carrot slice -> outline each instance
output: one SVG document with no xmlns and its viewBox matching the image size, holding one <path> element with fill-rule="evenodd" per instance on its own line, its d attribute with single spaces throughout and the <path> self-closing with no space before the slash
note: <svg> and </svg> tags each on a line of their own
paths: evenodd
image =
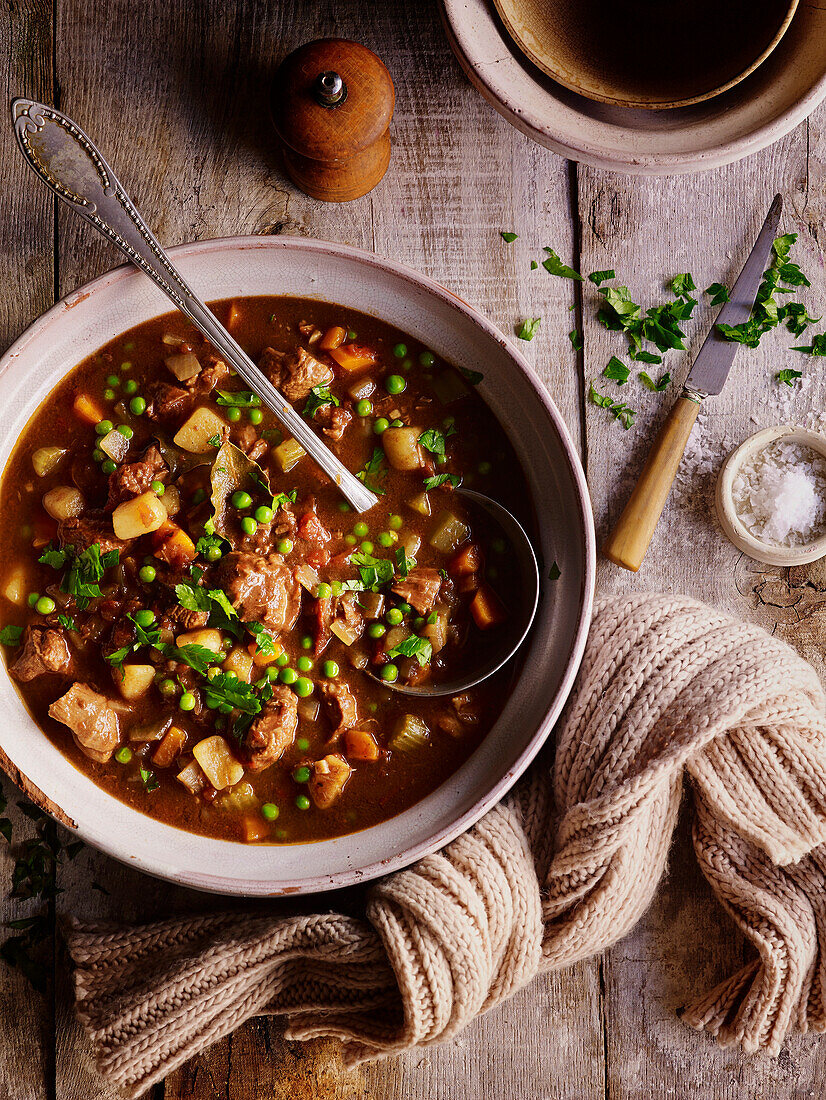
<svg viewBox="0 0 826 1100">
<path fill-rule="evenodd" d="M 319 343 L 319 348 L 326 351 L 331 351 L 340 347 L 344 342 L 346 338 L 346 330 L 340 326 L 334 326 L 326 331 Z"/>
<path fill-rule="evenodd" d="M 484 630 L 501 623 L 507 618 L 507 611 L 499 598 L 489 585 L 483 584 L 476 593 L 470 605 L 470 611 L 476 625 L 480 629 Z"/>
<path fill-rule="evenodd" d="M 94 426 L 104 419 L 104 412 L 87 394 L 80 394 L 75 397 L 73 404 L 73 408 L 76 415 L 81 419 Z"/>
<path fill-rule="evenodd" d="M 376 352 L 369 347 L 350 343 L 330 350 L 329 354 L 342 369 L 351 372 L 375 365 L 377 358 Z"/>
<path fill-rule="evenodd" d="M 483 569 L 484 563 L 484 556 L 479 545 L 475 543 L 470 543 L 456 551 L 446 569 L 451 576 L 461 576 L 476 573 Z"/>
<path fill-rule="evenodd" d="M 375 761 L 379 758 L 379 746 L 370 731 L 354 729 L 346 730 L 344 735 L 347 757 L 354 760 Z"/>
<path fill-rule="evenodd" d="M 153 763 L 159 767 L 168 767 L 180 753 L 186 741 L 186 732 L 176 726 L 172 726 L 160 742 L 152 757 Z"/>
</svg>

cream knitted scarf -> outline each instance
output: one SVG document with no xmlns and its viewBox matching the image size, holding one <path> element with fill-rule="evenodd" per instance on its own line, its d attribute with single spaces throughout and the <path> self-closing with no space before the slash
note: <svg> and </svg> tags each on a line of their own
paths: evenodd
<svg viewBox="0 0 826 1100">
<path fill-rule="evenodd" d="M 686 1022 L 715 1034 L 721 1043 L 776 1054 L 789 1030 L 826 1030 L 826 721 L 823 692 L 814 670 L 783 642 L 686 597 L 641 595 L 598 604 L 579 678 L 558 732 L 553 773 L 540 762 L 510 796 L 450 846 L 369 888 L 364 920 L 333 914 L 280 918 L 258 914 L 219 913 L 132 927 L 70 923 L 67 935 L 75 970 L 78 1013 L 93 1042 L 102 1074 L 133 1097 L 256 1013 L 274 1011 L 288 1016 L 289 1037 L 338 1036 L 349 1064 L 448 1038 L 544 970 L 561 967 L 607 948 L 630 930 L 649 904 L 663 873 L 685 778 L 689 779 L 695 807 L 694 845 L 699 863 L 719 900 L 755 948 L 752 962 L 685 1010 Z"/>
</svg>

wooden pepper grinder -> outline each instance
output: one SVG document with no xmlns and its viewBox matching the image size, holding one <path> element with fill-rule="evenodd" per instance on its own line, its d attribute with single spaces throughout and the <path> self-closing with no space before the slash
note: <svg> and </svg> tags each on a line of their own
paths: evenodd
<svg viewBox="0 0 826 1100">
<path fill-rule="evenodd" d="M 358 198 L 374 188 L 388 169 L 391 148 L 389 129 L 395 102 L 394 84 L 386 67 L 374 53 L 359 43 L 341 39 L 320 39 L 295 50 L 280 65 L 273 84 L 271 106 L 274 125 L 282 146 L 287 170 L 294 183 L 311 197 L 330 202 L 343 202 Z"/>
</svg>

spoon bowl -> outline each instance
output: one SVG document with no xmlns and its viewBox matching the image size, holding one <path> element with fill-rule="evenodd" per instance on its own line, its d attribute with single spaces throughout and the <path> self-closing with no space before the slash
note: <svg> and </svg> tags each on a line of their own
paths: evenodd
<svg viewBox="0 0 826 1100">
<path fill-rule="evenodd" d="M 501 632 L 496 645 L 491 648 L 488 658 L 483 664 L 466 673 L 446 681 L 409 685 L 395 681 L 389 683 L 365 669 L 364 674 L 383 686 L 405 695 L 425 697 L 435 697 L 459 694 L 479 684 L 499 671 L 516 653 L 524 641 L 534 621 L 540 594 L 538 563 L 530 539 L 519 521 L 502 505 L 488 496 L 466 489 L 459 488 L 453 491 L 473 506 L 485 511 L 500 529 L 514 552 L 520 587 L 519 613 L 510 617 L 507 622 L 493 629 Z"/>
</svg>

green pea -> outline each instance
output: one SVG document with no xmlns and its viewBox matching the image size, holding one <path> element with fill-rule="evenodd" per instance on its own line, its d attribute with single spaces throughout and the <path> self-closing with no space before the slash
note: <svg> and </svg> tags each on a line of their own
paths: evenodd
<svg viewBox="0 0 826 1100">
<path fill-rule="evenodd" d="M 380 678 L 387 682 L 393 682 L 397 680 L 399 673 L 397 666 L 392 663 L 390 663 L 383 666 L 380 672 Z"/>
<path fill-rule="evenodd" d="M 254 535 L 257 530 L 258 525 L 254 518 L 246 515 L 241 521 L 240 526 L 243 533 L 248 536 Z"/>
<path fill-rule="evenodd" d="M 132 758 L 132 750 L 127 746 L 122 746 L 115 752 L 115 757 L 118 762 L 122 764 L 126 764 L 130 762 Z"/>
<path fill-rule="evenodd" d="M 207 496 L 206 489 L 200 488 L 193 493 L 192 498 L 192 504 L 195 505 L 199 504 L 205 500 Z"/>
<path fill-rule="evenodd" d="M 401 515 L 395 514 L 390 514 L 388 521 L 388 526 L 393 530 L 399 531 L 403 525 L 403 520 Z"/>
<path fill-rule="evenodd" d="M 324 676 L 327 678 L 334 678 L 339 675 L 339 665 L 334 660 L 326 660 L 323 665 L 322 671 Z"/>
<path fill-rule="evenodd" d="M 378 540 L 381 547 L 388 548 L 394 545 L 398 540 L 398 535 L 392 531 L 382 531 L 378 536 Z"/>
<path fill-rule="evenodd" d="M 507 549 L 507 545 L 504 539 L 497 537 L 491 541 L 491 546 L 495 553 L 500 554 L 504 554 Z"/>
<path fill-rule="evenodd" d="M 227 671 L 225 674 L 227 680 L 235 681 L 238 679 L 237 674 L 233 671 Z"/>
<path fill-rule="evenodd" d="M 38 613 L 42 615 L 47 615 L 52 613 L 56 607 L 55 602 L 51 597 L 43 595 L 38 598 L 35 605 L 35 608 Z"/>
<path fill-rule="evenodd" d="M 327 599 L 331 597 L 332 593 L 332 587 L 326 582 L 321 582 L 318 584 L 316 596 L 319 599 Z"/>
<path fill-rule="evenodd" d="M 136 396 L 131 399 L 129 407 L 133 415 L 140 416 L 146 411 L 146 402 L 144 398 L 139 396 Z"/>
<path fill-rule="evenodd" d="M 362 551 L 367 554 L 372 554 L 374 549 L 374 545 L 372 541 L 368 540 L 363 540 L 360 545 Z"/>
<path fill-rule="evenodd" d="M 277 550 L 281 555 L 286 555 L 292 552 L 294 544 L 292 540 L 287 538 L 280 540 L 277 544 Z"/>
<path fill-rule="evenodd" d="M 298 809 L 304 811 L 308 810 L 311 804 L 310 799 L 305 795 L 300 795 L 295 798 L 295 804 Z"/>
<path fill-rule="evenodd" d="M 96 435 L 104 436 L 114 429 L 111 421 L 107 419 L 99 421 L 95 428 Z"/>
<path fill-rule="evenodd" d="M 36 592 L 33 592 L 28 595 L 27 600 L 28 605 L 30 608 L 34 608 L 40 598 L 40 594 Z"/>
<path fill-rule="evenodd" d="M 393 395 L 399 395 L 405 391 L 407 384 L 406 379 L 400 375 L 394 374 L 387 377 L 384 382 L 384 386 L 388 394 Z"/>
<path fill-rule="evenodd" d="M 124 382 L 123 391 L 127 396 L 132 396 L 136 394 L 138 390 L 138 382 L 134 379 L 128 379 Z"/>
<path fill-rule="evenodd" d="M 412 610 L 410 603 L 402 602 L 397 605 L 398 609 L 403 616 L 408 615 Z"/>
<path fill-rule="evenodd" d="M 293 770 L 292 777 L 295 782 L 303 784 L 309 781 L 311 774 L 310 768 L 302 765 Z"/>
<path fill-rule="evenodd" d="M 367 399 L 361 399 L 356 403 L 355 410 L 359 417 L 366 417 L 372 415 L 373 409 L 373 405 L 371 401 Z"/>
<path fill-rule="evenodd" d="M 377 639 L 383 637 L 386 632 L 386 628 L 383 624 L 375 622 L 377 623 L 371 623 L 368 628 L 368 635 L 372 638 Z"/>
<path fill-rule="evenodd" d="M 127 439 L 127 440 L 132 438 L 134 434 L 133 429 L 128 425 L 124 425 L 122 424 L 117 426 L 117 432 Z"/>
<path fill-rule="evenodd" d="M 344 501 L 340 501 L 338 504 L 338 510 L 343 513 L 351 511 L 351 507 L 348 503 Z"/>
<path fill-rule="evenodd" d="M 386 614 L 385 618 L 388 623 L 393 626 L 399 625 L 402 623 L 404 616 L 401 610 L 397 608 L 391 608 Z"/>
<path fill-rule="evenodd" d="M 117 388 L 120 384 L 120 380 L 119 376 L 115 375 L 109 375 L 106 379 L 106 383 L 108 387 Z"/>
<path fill-rule="evenodd" d="M 279 807 L 273 803 L 264 803 L 261 807 L 261 813 L 265 820 L 270 821 L 275 821 L 279 815 Z"/>
<path fill-rule="evenodd" d="M 252 504 L 252 497 L 248 492 L 241 490 L 236 490 L 231 497 L 231 504 L 237 509 L 241 510 L 249 508 Z"/>
<path fill-rule="evenodd" d="M 301 737 L 296 740 L 296 746 L 298 750 L 304 752 L 308 751 L 310 747 L 310 743 L 309 739 Z"/>
<path fill-rule="evenodd" d="M 132 368 L 132 362 L 127 360 L 121 363 L 120 368 L 121 372 L 129 372 Z"/>
<path fill-rule="evenodd" d="M 435 362 L 435 357 L 430 351 L 423 351 L 419 356 L 419 362 L 423 367 L 428 368 L 432 367 Z"/>
<path fill-rule="evenodd" d="M 241 409 L 235 406 L 231 406 L 226 411 L 226 416 L 229 421 L 234 423 L 239 421 L 241 417 Z"/>
<path fill-rule="evenodd" d="M 174 696 L 177 692 L 177 685 L 174 680 L 166 678 L 160 681 L 158 685 L 158 689 L 162 696 L 169 697 Z"/>
<path fill-rule="evenodd" d="M 371 713 L 375 713 L 379 707 L 375 701 L 371 701 L 368 705 L 368 709 Z"/>
<path fill-rule="evenodd" d="M 194 693 L 187 691 L 182 694 L 179 700 L 179 708 L 181 711 L 188 712 L 194 710 L 196 703 L 196 699 Z"/>
<path fill-rule="evenodd" d="M 313 644 L 313 639 L 308 635 L 302 637 L 300 644 L 303 649 L 308 650 L 312 648 Z"/>
<path fill-rule="evenodd" d="M 115 462 L 110 459 L 106 459 L 102 464 L 101 467 L 102 472 L 107 475 L 114 473 L 117 468 Z"/>
<path fill-rule="evenodd" d="M 365 537 L 369 531 L 368 525 L 365 522 L 361 521 L 355 524 L 353 528 L 353 534 L 358 537 L 361 538 Z"/>
<path fill-rule="evenodd" d="M 256 426 L 261 424 L 263 420 L 263 410 L 256 408 L 251 408 L 248 412 L 248 418 L 251 424 Z"/>
<path fill-rule="evenodd" d="M 306 677 L 300 677 L 293 686 L 293 689 L 299 697 L 304 698 L 312 694 L 314 690 L 314 685 L 313 681 Z"/>
<path fill-rule="evenodd" d="M 269 506 L 261 505 L 255 510 L 254 515 L 257 522 L 264 524 L 271 523 L 274 515 L 273 511 Z"/>
<path fill-rule="evenodd" d="M 479 463 L 477 468 L 479 473 L 482 475 L 486 475 L 490 473 L 492 469 L 492 464 L 486 460 Z"/>
<path fill-rule="evenodd" d="M 393 349 L 393 353 L 396 358 L 403 359 L 407 354 L 407 346 L 403 343 L 397 343 Z"/>
<path fill-rule="evenodd" d="M 379 435 L 381 434 L 390 427 L 389 421 L 385 417 L 381 417 L 376 419 L 373 425 L 373 433 Z"/>
<path fill-rule="evenodd" d="M 220 546 L 212 545 L 207 548 L 205 556 L 209 562 L 215 562 L 221 559 L 223 555 L 223 552 Z"/>
<path fill-rule="evenodd" d="M 347 334 L 347 339 L 351 342 L 357 339 L 357 332 L 353 330 L 349 330 Z"/>
<path fill-rule="evenodd" d="M 298 657 L 297 665 L 298 669 L 303 672 L 310 671 L 313 667 L 313 661 L 310 657 L 304 656 Z"/>
<path fill-rule="evenodd" d="M 112 388 L 108 388 L 104 390 L 103 396 L 106 401 L 113 401 L 115 398 L 115 392 Z"/>
<path fill-rule="evenodd" d="M 287 685 L 292 685 L 299 679 L 298 674 L 296 670 L 291 667 L 286 667 L 281 670 L 279 677 L 281 682 Z"/>
<path fill-rule="evenodd" d="M 412 369 L 413 363 L 410 358 L 406 358 L 401 361 L 401 366 L 403 370 L 408 371 Z"/>
<path fill-rule="evenodd" d="M 345 536 L 344 540 L 348 545 L 352 546 L 356 545 L 357 541 L 358 541 L 354 535 L 350 534 Z"/>
<path fill-rule="evenodd" d="M 159 480 L 153 480 L 150 487 L 153 493 L 154 493 L 159 497 L 163 496 L 165 492 L 165 487 L 164 483 Z"/>
<path fill-rule="evenodd" d="M 155 621 L 155 615 L 153 611 L 147 608 L 138 610 L 133 616 L 135 623 L 144 628 L 151 626 Z"/>
<path fill-rule="evenodd" d="M 287 665 L 289 661 L 289 655 L 285 652 L 283 652 L 276 658 L 275 663 L 278 667 L 282 668 Z"/>
<path fill-rule="evenodd" d="M 93 460 L 99 463 L 105 460 L 106 456 L 105 453 L 98 448 L 95 448 L 92 453 Z"/>
<path fill-rule="evenodd" d="M 151 583 L 155 581 L 156 577 L 156 568 L 150 565 L 144 565 L 139 571 L 139 578 L 142 583 Z"/>
</svg>

